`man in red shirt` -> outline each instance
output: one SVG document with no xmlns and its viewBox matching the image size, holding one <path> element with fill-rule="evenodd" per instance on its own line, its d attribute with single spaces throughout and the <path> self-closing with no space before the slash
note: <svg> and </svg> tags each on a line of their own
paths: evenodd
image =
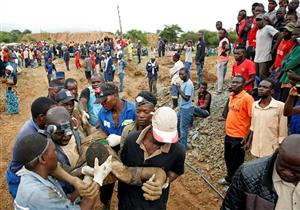
<svg viewBox="0 0 300 210">
<path fill-rule="evenodd" d="M 236 32 L 238 36 L 238 38 L 237 42 L 238 46 L 244 46 L 245 48 L 246 44 L 248 32 L 247 30 L 248 30 L 246 26 L 247 22 L 247 14 L 245 9 L 239 11 L 237 19 L 238 19 L 238 23 L 236 25 Z"/>
<path fill-rule="evenodd" d="M 248 59 L 246 59 L 246 52 L 245 48 L 241 46 L 234 50 L 234 54 L 235 60 L 236 61 L 233 65 L 232 70 L 232 76 L 234 77 L 238 75 L 244 76 L 245 82 L 244 90 L 251 94 L 251 92 L 253 88 L 253 83 L 255 79 L 256 71 L 256 67 L 254 62 Z"/>
<path fill-rule="evenodd" d="M 78 59 L 80 59 L 79 50 L 77 49 L 75 53 L 75 64 L 77 69 L 81 68 L 80 60 Z"/>
<path fill-rule="evenodd" d="M 291 34 L 295 27 L 295 24 L 291 22 L 290 21 L 282 30 L 283 38 L 280 43 L 277 49 L 277 51 L 274 65 L 272 69 L 276 69 L 281 67 L 282 60 L 286 57 L 286 56 L 294 47 L 296 43 L 291 39 Z"/>
<path fill-rule="evenodd" d="M 247 39 L 248 43 L 247 52 L 247 58 L 253 60 L 254 60 L 255 55 L 256 39 L 256 33 L 258 29 L 256 25 L 256 19 L 255 21 L 256 15 L 264 13 L 264 7 L 262 4 L 258 3 L 254 3 L 252 6 L 252 10 L 253 16 L 249 18 L 249 23 L 247 27 L 249 27 L 249 30 Z"/>
</svg>

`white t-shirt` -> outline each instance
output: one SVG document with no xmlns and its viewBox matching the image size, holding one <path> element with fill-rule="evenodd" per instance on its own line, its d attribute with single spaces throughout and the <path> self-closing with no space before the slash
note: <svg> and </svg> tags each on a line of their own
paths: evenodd
<svg viewBox="0 0 300 210">
<path fill-rule="evenodd" d="M 174 84 L 175 86 L 176 83 L 181 81 L 180 77 L 179 76 L 179 71 L 180 69 L 185 67 L 182 61 L 180 60 L 178 60 L 170 70 L 170 74 L 172 78 L 171 83 L 172 84 Z"/>
<path fill-rule="evenodd" d="M 186 47 L 185 52 L 185 62 L 189 62 L 192 63 L 192 47 Z"/>
<path fill-rule="evenodd" d="M 256 34 L 256 46 L 254 62 L 259 63 L 270 61 L 272 60 L 271 50 L 272 46 L 272 42 L 274 35 L 279 31 L 274 28 L 274 27 L 269 25 L 265 25 L 263 28 L 258 30 Z"/>
</svg>

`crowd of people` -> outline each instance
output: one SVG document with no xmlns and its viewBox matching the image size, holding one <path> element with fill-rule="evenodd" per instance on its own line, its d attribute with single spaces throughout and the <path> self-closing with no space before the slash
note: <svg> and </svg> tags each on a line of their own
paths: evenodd
<svg viewBox="0 0 300 210">
<path fill-rule="evenodd" d="M 27 120 L 17 134 L 12 157 L 6 173 L 6 178 L 10 193 L 14 199 L 14 209 L 92 209 L 98 197 L 103 205 L 103 209 L 109 209 L 116 181 L 118 184 L 118 209 L 166 209 L 169 195 L 170 184 L 184 173 L 185 154 L 188 149 L 189 132 L 196 117 L 205 118 L 209 116 L 212 97 L 221 97 L 229 59 L 229 55 L 232 51 L 235 61 L 232 67 L 232 78 L 229 90 L 230 94 L 219 121 L 225 121 L 224 157 L 227 173 L 223 179 L 219 180 L 219 184 L 228 186 L 226 197 L 220 209 L 298 209 L 300 200 L 298 190 L 300 159 L 299 147 L 300 121 L 300 84 L 300 25 L 298 19 L 300 15 L 297 11 L 299 0 L 268 0 L 268 12 L 262 3 L 252 4 L 252 16 L 247 16 L 246 10 L 240 10 L 237 17 L 236 32 L 238 36 L 238 42 L 232 44 L 220 20 L 216 22 L 219 43 L 216 70 L 217 80 L 214 93 L 208 92 L 208 84 L 203 78 L 203 70 L 207 48 L 204 37 L 204 32 L 199 32 L 199 40 L 194 45 L 191 40 L 184 43 L 172 57 L 174 65 L 169 71 L 171 81 L 170 88 L 172 107 L 165 106 L 157 107 L 158 97 L 157 83 L 160 66 L 155 56 L 146 62 L 145 71 L 148 81 L 149 91 L 140 91 L 133 102 L 123 99 L 119 93 L 124 91 L 124 80 L 126 68 L 133 60 L 133 51 L 136 51 L 138 66 L 142 62 L 143 46 L 139 40 L 135 46 L 130 40 L 105 38 L 99 41 L 82 44 L 73 43 L 52 45 L 44 41 L 28 45 L 22 45 L 12 48 L 4 46 L 1 50 L 0 77 L 7 87 L 6 100 L 6 111 L 12 114 L 19 112 L 19 100 L 16 87 L 18 74 L 25 68 L 34 70 L 36 66 L 44 66 L 48 83 L 48 97 L 37 97 L 31 105 L 31 118 Z M 84 69 L 87 86 L 79 92 L 77 79 L 65 77 L 64 71 L 57 69 L 53 61 L 60 58 L 64 61 L 66 72 L 71 70 L 69 63 L 73 56 L 76 69 Z M 166 55 L 166 40 L 159 38 L 157 48 L 158 58 Z M 191 81 L 191 66 L 196 65 L 197 81 Z M 248 149 L 254 161 L 244 163 L 245 155 Z M 116 85 L 114 76 L 118 70 L 119 86 Z M 197 51 L 194 57 L 193 48 Z"/>
</svg>

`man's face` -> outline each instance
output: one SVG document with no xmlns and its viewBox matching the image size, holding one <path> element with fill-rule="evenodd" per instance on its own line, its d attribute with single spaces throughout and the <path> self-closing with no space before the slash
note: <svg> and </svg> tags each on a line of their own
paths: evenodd
<svg viewBox="0 0 300 210">
<path fill-rule="evenodd" d="M 285 13 L 281 12 L 282 11 L 278 11 L 277 10 L 276 15 L 277 20 L 284 20 Z"/>
<path fill-rule="evenodd" d="M 244 55 L 245 55 L 243 50 L 239 49 L 235 49 L 234 52 L 234 57 L 237 62 L 242 61 L 244 57 Z"/>
<path fill-rule="evenodd" d="M 67 85 L 67 90 L 68 90 L 75 96 L 76 100 L 78 96 L 78 88 L 77 83 L 70 83 L 70 81 Z"/>
<path fill-rule="evenodd" d="M 47 169 L 48 167 L 49 172 L 53 172 L 57 167 L 57 155 L 54 143 L 51 142 L 48 147 L 47 151 L 43 156 L 43 157 L 45 160 L 47 164 Z"/>
<path fill-rule="evenodd" d="M 276 164 L 276 167 L 275 165 L 278 174 L 281 178 L 283 180 L 287 182 L 294 183 L 296 183 L 300 181 L 300 160 L 299 156 L 295 157 L 289 154 L 288 152 L 281 148 L 279 148 L 279 152 Z"/>
<path fill-rule="evenodd" d="M 298 8 L 299 4 L 299 0 L 291 0 L 289 4 L 288 5 L 288 9 L 291 10 L 296 10 Z"/>
<path fill-rule="evenodd" d="M 101 103 L 103 107 L 107 110 L 112 110 L 116 105 L 117 101 L 117 97 L 114 95 L 108 95 L 105 100 Z"/>
<path fill-rule="evenodd" d="M 174 55 L 172 58 L 174 62 L 177 62 L 179 60 L 177 56 Z"/>
<path fill-rule="evenodd" d="M 263 23 L 264 25 L 263 19 L 256 19 L 256 24 L 259 29 L 263 28 Z"/>
<path fill-rule="evenodd" d="M 205 93 L 207 89 L 208 88 L 204 85 L 201 85 L 200 90 L 201 93 Z"/>
<path fill-rule="evenodd" d="M 147 104 L 139 105 L 137 106 L 136 111 L 137 118 L 137 122 L 139 126 L 147 126 L 151 124 L 152 116 L 151 112 L 155 111 L 154 110 L 154 108 L 152 104 L 146 103 Z"/>
<path fill-rule="evenodd" d="M 258 96 L 260 96 L 262 98 L 266 98 L 272 94 L 273 93 L 272 84 L 269 82 L 265 80 L 261 81 L 258 87 Z"/>
<path fill-rule="evenodd" d="M 48 93 L 51 99 L 55 100 L 56 96 L 58 93 L 59 92 L 57 87 L 49 87 L 48 89 Z"/>
<path fill-rule="evenodd" d="M 256 6 L 254 10 L 254 15 L 257 16 L 259 14 L 263 14 L 264 10 L 263 7 L 260 6 Z"/>
<path fill-rule="evenodd" d="M 216 21 L 216 29 L 218 30 L 222 29 L 222 23 L 218 21 L 217 23 Z"/>
<path fill-rule="evenodd" d="M 51 135 L 52 140 L 57 144 L 63 146 L 67 145 L 69 142 L 72 136 L 72 134 L 70 135 L 65 135 L 65 132 L 63 130 L 59 130 L 59 128 L 56 132 Z"/>
<path fill-rule="evenodd" d="M 286 0 L 279 0 L 279 7 L 286 7 L 288 5 Z"/>
<path fill-rule="evenodd" d="M 235 95 L 239 93 L 243 90 L 244 86 L 244 82 L 242 78 L 240 77 L 234 77 L 231 84 L 231 90 Z"/>
<path fill-rule="evenodd" d="M 102 82 L 100 78 L 99 77 L 95 77 L 93 78 L 92 76 L 91 80 L 92 88 L 94 89 L 99 88 Z"/>
<path fill-rule="evenodd" d="M 268 5 L 268 9 L 269 11 L 273 11 L 277 6 L 277 4 L 273 1 L 269 1 Z"/>
<path fill-rule="evenodd" d="M 67 111 L 68 111 L 71 116 L 74 110 L 74 103 L 75 105 L 74 100 L 72 100 L 66 103 L 58 103 L 58 105 L 65 107 Z"/>
<path fill-rule="evenodd" d="M 218 33 L 219 39 L 223 39 L 225 36 L 225 32 L 223 30 L 219 30 Z"/>
<path fill-rule="evenodd" d="M 292 15 L 287 15 L 285 19 L 285 22 L 286 24 L 292 22 L 292 23 L 296 23 L 297 21 L 295 15 L 290 14 Z"/>
<path fill-rule="evenodd" d="M 291 31 L 290 33 L 287 29 L 283 29 L 282 34 L 284 39 L 285 38 L 290 38 L 291 36 Z"/>
<path fill-rule="evenodd" d="M 185 70 L 180 70 L 179 75 L 179 76 L 181 80 L 186 81 L 187 79 L 187 74 Z"/>
<path fill-rule="evenodd" d="M 238 17 L 237 18 L 239 22 L 244 19 L 246 15 L 244 11 L 240 11 L 238 14 Z"/>
</svg>

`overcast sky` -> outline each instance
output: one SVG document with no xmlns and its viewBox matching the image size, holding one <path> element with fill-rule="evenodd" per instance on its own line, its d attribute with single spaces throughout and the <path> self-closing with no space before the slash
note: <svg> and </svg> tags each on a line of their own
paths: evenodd
<svg viewBox="0 0 300 210">
<path fill-rule="evenodd" d="M 117 4 L 119 4 L 122 22 L 123 31 L 127 31 L 133 29 L 137 29 L 148 32 L 155 32 L 164 28 L 164 25 L 177 24 L 185 31 L 195 31 L 201 29 L 215 30 L 215 21 L 221 20 L 225 29 L 234 28 L 236 21 L 237 14 L 240 9 L 246 9 L 248 14 L 251 15 L 251 5 L 255 2 L 260 2 L 264 4 L 267 11 L 267 0 L 210 0 L 206 1 L 200 0 L 105 0 L 27 0 L 15 0 L 13 1 L 5 1 L 1 2 L 1 8 L 8 8 L 1 10 L 0 19 L 0 25 L 2 30 L 7 31 L 14 29 L 18 29 L 23 30 L 27 28 L 35 32 L 45 31 L 50 32 L 92 31 L 107 31 L 116 32 L 119 28 L 117 9 Z"/>
</svg>

